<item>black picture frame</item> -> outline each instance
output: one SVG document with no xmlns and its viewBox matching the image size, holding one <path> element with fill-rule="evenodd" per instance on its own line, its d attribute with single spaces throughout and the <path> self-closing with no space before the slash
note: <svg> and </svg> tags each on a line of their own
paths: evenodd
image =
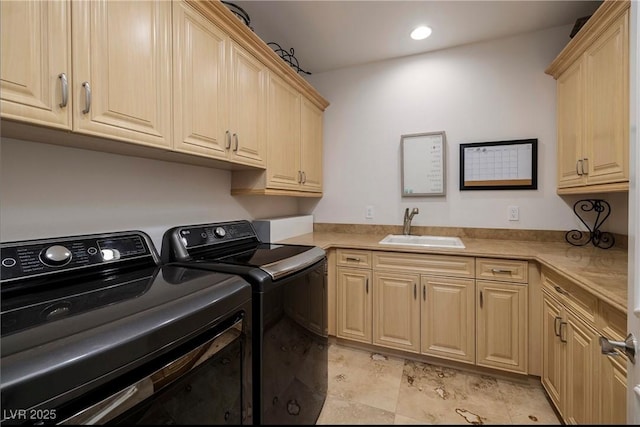
<svg viewBox="0 0 640 427">
<path fill-rule="evenodd" d="M 529 139 L 511 140 L 460 144 L 460 190 L 537 190 L 538 138 Z"/>
</svg>

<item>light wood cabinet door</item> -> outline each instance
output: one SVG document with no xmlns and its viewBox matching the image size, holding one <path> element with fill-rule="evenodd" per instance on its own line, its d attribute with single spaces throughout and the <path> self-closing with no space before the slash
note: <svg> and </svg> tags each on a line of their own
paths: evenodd
<svg viewBox="0 0 640 427">
<path fill-rule="evenodd" d="M 560 327 L 563 320 L 563 308 L 556 300 L 543 293 L 543 352 L 542 356 L 543 364 L 542 384 L 554 404 L 560 413 L 563 414 L 564 403 L 562 400 L 564 391 L 565 383 L 564 377 L 565 373 L 566 348 L 564 344 L 560 339 Z"/>
<path fill-rule="evenodd" d="M 422 275 L 421 280 L 421 353 L 433 356 L 462 361 L 462 362 L 475 363 L 475 283 L 474 279 L 450 278 Z"/>
<path fill-rule="evenodd" d="M 586 112 L 585 123 L 585 146 L 584 150 L 588 184 L 610 183 L 628 180 L 629 144 L 628 132 L 629 120 L 628 107 L 629 103 L 628 22 L 629 11 L 627 9 L 587 50 L 585 56 L 586 95 L 584 99 Z"/>
<path fill-rule="evenodd" d="M 71 49 L 71 10 L 69 1 L 25 1 L 0 1 L 1 50 L 0 67 L 0 110 L 2 118 L 16 120 L 63 129 L 71 129 L 73 100 L 70 94 L 72 82 Z"/>
<path fill-rule="evenodd" d="M 420 352 L 420 301 L 418 297 L 418 289 L 421 277 L 417 274 L 410 274 L 374 271 L 373 310 L 373 343 L 382 346 L 416 353 Z"/>
<path fill-rule="evenodd" d="M 597 387 L 601 394 L 599 401 L 600 416 L 598 423 L 604 425 L 622 425 L 626 424 L 627 405 L 627 359 L 623 356 L 610 356 L 600 355 L 600 365 L 599 384 Z"/>
<path fill-rule="evenodd" d="M 311 191 L 322 192 L 322 178 L 323 136 L 323 112 L 303 96 L 301 106 L 301 156 L 300 165 L 302 176 L 302 186 L 304 191 Z"/>
<path fill-rule="evenodd" d="M 561 340 L 566 342 L 566 361 L 565 365 L 566 377 L 566 382 L 563 414 L 568 424 L 592 424 L 596 421 L 599 393 L 597 395 L 596 382 L 599 375 L 598 370 L 599 361 L 595 357 L 600 357 L 599 334 L 592 328 L 567 310 L 566 319 L 566 327 L 561 328 Z"/>
<path fill-rule="evenodd" d="M 371 271 L 340 267 L 337 267 L 337 337 L 344 338 L 366 343 L 372 343 L 372 295 L 373 291 L 371 281 Z"/>
<path fill-rule="evenodd" d="M 268 104 L 267 137 L 267 187 L 278 189 L 287 189 L 298 190 L 301 182 L 300 155 L 300 110 L 301 94 L 279 77 L 270 72 L 268 79 Z"/>
<path fill-rule="evenodd" d="M 72 28 L 73 78 L 72 91 L 74 107 L 73 120 L 73 130 L 80 133 L 106 137 L 140 144 L 167 148 L 171 146 L 172 125 L 171 102 L 171 63 L 171 2 L 159 1 L 128 1 L 124 2 L 101 0 L 97 1 L 75 1 L 72 8 Z"/>
<path fill-rule="evenodd" d="M 266 87 L 267 69 L 263 64 L 236 43 L 232 41 L 230 45 L 230 60 L 231 64 L 229 85 L 230 119 L 231 143 L 230 150 L 232 162 L 264 167 L 266 163 Z"/>
<path fill-rule="evenodd" d="M 557 79 L 558 173 L 558 194 L 584 194 L 627 191 L 629 186 L 629 12 L 630 1 L 604 1 L 589 19 L 589 23 L 573 38 L 545 71 Z"/>
<path fill-rule="evenodd" d="M 584 184 L 584 178 L 582 174 L 583 160 L 582 149 L 583 145 L 584 89 L 584 69 L 582 61 L 578 61 L 557 79 L 557 154 L 558 188 L 578 186 Z"/>
<path fill-rule="evenodd" d="M 477 300 L 476 342 L 477 356 L 476 361 L 479 366 L 493 367 L 519 373 L 526 373 L 527 367 L 527 321 L 528 317 L 527 306 L 527 285 L 502 283 L 478 280 L 476 284 Z"/>
<path fill-rule="evenodd" d="M 173 35 L 174 57 L 173 84 L 174 150 L 220 159 L 226 159 L 231 145 L 231 136 L 228 131 L 226 93 L 226 49 L 228 42 L 228 36 L 211 22 L 182 1 L 174 1 L 173 6 Z"/>
</svg>

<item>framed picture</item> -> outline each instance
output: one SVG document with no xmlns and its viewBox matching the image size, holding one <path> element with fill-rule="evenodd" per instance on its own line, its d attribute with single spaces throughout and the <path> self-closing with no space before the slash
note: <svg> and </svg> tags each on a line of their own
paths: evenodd
<svg viewBox="0 0 640 427">
<path fill-rule="evenodd" d="M 403 197 L 445 196 L 445 159 L 446 143 L 444 131 L 437 132 L 401 135 L 401 193 Z"/>
<path fill-rule="evenodd" d="M 508 190 L 537 189 L 537 139 L 524 139 L 522 140 L 515 140 L 460 144 L 460 190 Z"/>
</svg>

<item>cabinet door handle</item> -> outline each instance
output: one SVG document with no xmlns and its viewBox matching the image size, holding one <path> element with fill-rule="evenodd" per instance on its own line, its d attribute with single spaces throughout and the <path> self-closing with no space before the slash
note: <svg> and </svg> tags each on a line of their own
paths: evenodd
<svg viewBox="0 0 640 427">
<path fill-rule="evenodd" d="M 368 284 L 369 282 L 368 278 L 366 279 L 365 280 L 365 288 L 367 295 L 369 291 L 368 287 L 369 288 Z"/>
<path fill-rule="evenodd" d="M 239 138 L 237 134 L 235 133 L 234 132 L 233 137 L 235 142 L 234 149 L 233 151 L 237 152 L 239 147 Z"/>
<path fill-rule="evenodd" d="M 423 300 L 426 301 L 426 286 L 423 286 Z"/>
<path fill-rule="evenodd" d="M 418 284 L 414 283 L 414 300 L 417 299 L 417 285 Z"/>
<path fill-rule="evenodd" d="M 483 306 L 483 292 L 481 289 L 480 294 L 480 308 L 484 307 Z"/>
<path fill-rule="evenodd" d="M 583 158 L 581 165 L 581 170 L 583 175 L 588 175 L 588 158 Z M 587 171 L 585 173 L 585 165 L 586 163 L 586 167 Z"/>
<path fill-rule="evenodd" d="M 226 132 L 225 130 L 225 149 L 229 149 L 231 146 L 231 135 L 228 129 Z"/>
<path fill-rule="evenodd" d="M 85 109 L 81 111 L 83 114 L 87 114 L 90 112 L 91 104 L 91 90 L 89 82 L 86 81 L 82 83 L 82 86 L 85 90 Z"/>
<path fill-rule="evenodd" d="M 581 159 L 576 161 L 576 174 L 580 176 L 582 175 L 582 172 L 580 171 L 578 166 L 580 165 L 582 170 L 582 161 Z"/>
<path fill-rule="evenodd" d="M 360 258 L 356 257 L 346 257 L 346 261 L 360 262 Z"/>
<path fill-rule="evenodd" d="M 298 178 L 297 182 L 300 183 L 302 183 L 302 173 L 299 169 L 298 174 Z"/>
<path fill-rule="evenodd" d="M 504 273 L 513 274 L 513 272 L 512 270 L 504 269 L 492 268 L 492 273 Z"/>
<path fill-rule="evenodd" d="M 306 172 L 302 171 L 302 184 L 305 184 L 306 182 Z"/>
<path fill-rule="evenodd" d="M 60 105 L 59 103 L 59 107 L 63 108 L 67 106 L 68 100 L 68 81 L 67 77 L 65 73 L 61 73 L 58 77 L 60 78 L 61 84 L 61 95 L 62 99 Z"/>
<path fill-rule="evenodd" d="M 560 334 L 558 326 L 558 321 L 562 320 L 562 318 L 557 316 L 554 319 L 554 332 L 555 336 L 560 336 Z"/>
<path fill-rule="evenodd" d="M 560 322 L 560 330 L 559 328 L 560 334 L 559 332 L 560 341 L 564 343 L 567 343 L 566 337 L 563 335 L 563 326 L 565 326 L 566 327 L 567 323 L 568 322 Z M 564 329 L 566 332 L 566 328 L 565 327 Z"/>
</svg>

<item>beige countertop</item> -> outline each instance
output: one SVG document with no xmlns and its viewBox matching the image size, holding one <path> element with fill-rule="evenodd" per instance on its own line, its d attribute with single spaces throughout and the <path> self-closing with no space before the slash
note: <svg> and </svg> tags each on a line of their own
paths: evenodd
<svg viewBox="0 0 640 427">
<path fill-rule="evenodd" d="M 284 240 L 280 243 L 312 245 L 325 249 L 342 248 L 435 254 L 534 260 L 562 275 L 606 302 L 627 313 L 627 288 L 628 266 L 627 251 L 616 247 L 604 250 L 590 245 L 577 247 L 565 242 L 547 242 L 472 238 L 462 237 L 465 249 L 422 248 L 407 246 L 378 244 L 387 235 L 374 233 L 368 234 L 315 231 L 311 233 Z"/>
</svg>

